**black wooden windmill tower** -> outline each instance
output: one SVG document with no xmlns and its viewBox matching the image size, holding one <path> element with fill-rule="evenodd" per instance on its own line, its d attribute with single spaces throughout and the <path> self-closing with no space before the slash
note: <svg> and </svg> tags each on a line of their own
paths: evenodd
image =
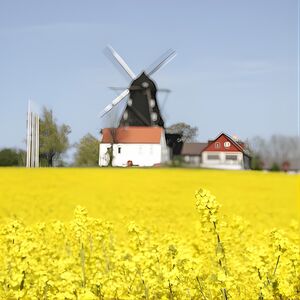
<svg viewBox="0 0 300 300">
<path fill-rule="evenodd" d="M 121 57 L 112 47 L 108 47 L 108 48 L 112 55 L 130 77 L 131 81 L 129 88 L 125 88 L 122 93 L 113 100 L 112 103 L 105 107 L 102 113 L 103 116 L 113 109 L 115 106 L 129 95 L 126 105 L 119 122 L 119 127 L 128 126 L 159 126 L 164 128 L 164 121 L 162 117 L 156 97 L 157 91 L 170 92 L 166 89 L 157 89 L 156 84 L 149 77 L 173 59 L 176 55 L 175 51 L 169 50 L 155 63 L 152 66 L 149 71 L 143 71 L 140 75 L 136 76 L 126 63 Z M 112 88 L 117 90 L 121 88 Z"/>
</svg>

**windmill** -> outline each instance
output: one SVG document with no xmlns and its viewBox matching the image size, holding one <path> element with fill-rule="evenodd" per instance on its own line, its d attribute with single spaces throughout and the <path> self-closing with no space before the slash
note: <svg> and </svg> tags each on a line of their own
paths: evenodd
<svg viewBox="0 0 300 300">
<path fill-rule="evenodd" d="M 149 78 L 152 75 L 169 62 L 176 56 L 175 51 L 170 49 L 146 71 L 142 71 L 140 75 L 136 76 L 123 59 L 110 45 L 108 48 L 112 55 L 129 77 L 131 81 L 130 86 L 126 88 L 108 105 L 104 109 L 101 115 L 104 116 L 109 112 L 124 99 L 129 96 L 126 105 L 119 122 L 119 127 L 128 126 L 159 126 L 164 128 L 164 121 L 162 117 L 156 97 L 157 91 L 168 92 L 170 91 L 166 89 L 162 89 L 158 90 L 154 81 Z M 112 88 L 117 90 L 121 88 Z"/>
</svg>

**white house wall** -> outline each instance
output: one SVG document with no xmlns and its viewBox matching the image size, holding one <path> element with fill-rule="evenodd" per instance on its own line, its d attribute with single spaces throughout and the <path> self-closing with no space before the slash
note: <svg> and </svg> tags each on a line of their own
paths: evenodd
<svg viewBox="0 0 300 300">
<path fill-rule="evenodd" d="M 167 163 L 170 159 L 170 150 L 166 143 L 165 135 L 163 134 L 162 133 L 160 142 L 161 148 L 161 163 Z"/>
<path fill-rule="evenodd" d="M 163 158 L 163 152 L 161 144 L 113 144 L 113 166 L 127 166 L 128 161 L 132 161 L 133 165 L 144 166 L 152 166 L 156 164 L 159 164 L 163 162 L 162 158 L 165 159 L 165 155 Z M 100 143 L 99 160 L 99 166 L 107 166 L 108 164 L 107 150 L 112 144 L 108 144 Z"/>
<path fill-rule="evenodd" d="M 200 166 L 201 158 L 201 156 L 199 155 L 185 155 L 184 154 L 183 159 L 185 163 L 190 165 L 193 166 Z"/>
<path fill-rule="evenodd" d="M 226 169 L 230 169 L 235 170 L 240 169 L 244 169 L 243 160 L 243 153 L 241 152 L 220 152 L 214 151 L 216 152 L 209 151 L 205 151 L 203 152 L 202 153 L 202 160 L 201 167 L 205 168 Z M 226 155 L 236 155 L 238 159 L 234 160 L 230 160 L 226 159 Z M 218 155 L 220 159 L 208 159 L 208 155 Z"/>
</svg>

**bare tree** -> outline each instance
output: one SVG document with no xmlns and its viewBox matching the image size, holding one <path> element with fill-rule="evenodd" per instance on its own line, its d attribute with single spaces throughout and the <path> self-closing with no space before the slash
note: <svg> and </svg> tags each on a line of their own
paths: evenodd
<svg viewBox="0 0 300 300">
<path fill-rule="evenodd" d="M 119 111 L 116 107 L 115 109 L 111 110 L 109 114 L 108 113 L 104 121 L 105 126 L 104 126 L 109 132 L 109 136 L 110 146 L 107 150 L 106 155 L 107 165 L 112 167 L 115 154 L 114 153 L 114 145 L 116 142 L 116 138 L 117 128 L 119 124 Z"/>
<path fill-rule="evenodd" d="M 179 122 L 181 123 L 177 123 L 170 126 L 166 129 L 166 132 L 172 134 L 180 134 L 182 137 L 182 141 L 185 142 L 191 142 L 195 141 L 196 137 L 197 137 L 198 129 L 197 127 L 193 127 L 190 125 L 183 122 Z"/>
<path fill-rule="evenodd" d="M 252 155 L 259 156 L 264 163 L 264 167 L 269 168 L 276 163 L 279 167 L 285 164 L 294 164 L 294 162 L 300 161 L 300 138 L 294 136 L 276 135 L 272 135 L 269 139 L 265 139 L 257 136 L 250 140 L 250 146 L 252 151 Z"/>
</svg>

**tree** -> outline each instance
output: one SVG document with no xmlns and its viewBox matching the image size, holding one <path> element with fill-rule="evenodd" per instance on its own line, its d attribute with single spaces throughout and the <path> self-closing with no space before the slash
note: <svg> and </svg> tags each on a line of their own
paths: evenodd
<svg viewBox="0 0 300 300">
<path fill-rule="evenodd" d="M 110 147 L 107 148 L 106 155 L 107 166 L 112 167 L 113 165 L 113 161 L 115 156 L 114 151 L 114 144 L 116 143 L 116 139 L 117 129 L 119 125 L 119 110 L 115 108 L 106 116 L 105 125 L 105 130 L 108 131 L 110 143 Z M 103 134 L 103 130 L 101 130 L 100 133 Z"/>
<path fill-rule="evenodd" d="M 53 116 L 53 112 L 44 107 L 42 116 L 40 122 L 39 136 L 40 138 L 40 157 L 41 165 L 52 167 L 55 159 L 59 159 L 64 152 L 69 148 L 69 143 L 68 136 L 71 131 L 70 127 L 65 124 L 59 126 Z"/>
<path fill-rule="evenodd" d="M 271 166 L 270 171 L 271 171 L 275 172 L 280 171 L 280 166 L 277 164 L 279 163 L 273 162 Z"/>
<path fill-rule="evenodd" d="M 6 148 L 1 150 L 0 151 L 0 166 L 24 166 L 25 164 L 25 151 L 23 150 L 21 150 Z"/>
<path fill-rule="evenodd" d="M 107 153 L 106 153 L 108 165 L 110 167 L 114 166 L 113 165 L 113 161 L 115 156 L 114 155 L 114 145 L 116 142 L 116 136 L 117 128 L 109 128 L 109 133 L 111 138 L 110 142 L 110 146 L 111 147 L 107 148 Z"/>
<path fill-rule="evenodd" d="M 254 170 L 262 170 L 263 168 L 263 162 L 260 156 L 261 155 L 255 154 L 252 156 L 251 163 L 251 169 Z"/>
<path fill-rule="evenodd" d="M 273 135 L 268 139 L 264 139 L 260 137 L 255 137 L 250 141 L 250 145 L 252 150 L 252 155 L 260 157 L 261 161 L 263 162 L 264 168 L 276 170 L 285 163 L 285 170 L 288 164 L 290 167 L 291 162 L 295 162 L 300 160 L 300 141 L 299 137 L 288 136 L 280 135 Z"/>
<path fill-rule="evenodd" d="M 82 137 L 79 143 L 75 145 L 77 152 L 76 150 L 75 157 L 75 165 L 78 166 L 96 166 L 98 165 L 99 155 L 99 142 L 94 136 L 89 133 Z"/>
<path fill-rule="evenodd" d="M 166 132 L 172 134 L 181 134 L 182 136 L 182 141 L 185 142 L 191 142 L 195 141 L 196 137 L 197 137 L 198 129 L 197 127 L 193 127 L 183 122 L 179 122 L 181 123 L 177 123 L 170 126 L 166 129 Z"/>
</svg>

